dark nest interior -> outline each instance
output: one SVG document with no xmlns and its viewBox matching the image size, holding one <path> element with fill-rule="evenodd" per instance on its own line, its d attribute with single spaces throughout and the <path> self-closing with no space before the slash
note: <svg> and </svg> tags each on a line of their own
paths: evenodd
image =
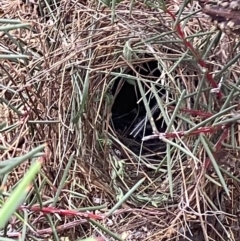
<svg viewBox="0 0 240 241">
<path fill-rule="evenodd" d="M 138 86 L 136 78 L 143 78 L 149 81 L 143 87 L 144 93 L 148 102 L 154 121 L 159 132 L 165 132 L 167 127 L 163 118 L 160 114 L 159 108 L 156 108 L 157 104 L 156 100 L 150 91 L 152 83 L 157 87 L 160 98 L 163 96 L 166 90 L 159 82 L 159 80 L 161 73 L 158 66 L 158 62 L 153 57 L 151 58 L 142 57 L 147 61 L 137 64 L 135 69 L 126 71 L 125 74 L 129 77 L 116 79 L 112 88 L 112 93 L 114 97 L 114 102 L 112 108 L 112 125 L 120 140 L 123 144 L 137 155 L 142 155 L 153 161 L 159 162 L 161 156 L 163 156 L 166 150 L 165 144 L 160 140 L 152 140 L 143 142 L 142 138 L 153 134 L 153 131 L 147 115 L 146 109 Z"/>
</svg>

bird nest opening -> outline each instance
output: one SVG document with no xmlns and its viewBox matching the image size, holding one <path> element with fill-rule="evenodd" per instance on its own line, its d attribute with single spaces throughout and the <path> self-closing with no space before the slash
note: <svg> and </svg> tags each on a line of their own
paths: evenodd
<svg viewBox="0 0 240 241">
<path fill-rule="evenodd" d="M 114 96 L 114 103 L 112 107 L 112 126 L 119 139 L 124 145 L 138 156 L 146 157 L 152 161 L 159 161 L 159 157 L 165 153 L 166 149 L 165 143 L 159 139 L 154 139 L 143 141 L 142 138 L 153 134 L 153 129 L 149 119 L 149 115 L 147 113 L 147 109 L 150 110 L 150 116 L 152 116 L 152 121 L 156 127 L 157 131 L 162 132 L 166 131 L 167 126 L 158 106 L 157 101 L 151 90 L 151 86 L 154 85 L 154 87 L 157 91 L 159 98 L 164 98 L 166 90 L 161 84 L 159 80 L 161 75 L 161 71 L 158 66 L 158 61 L 150 57 L 146 59 L 146 61 L 133 65 L 134 69 L 127 69 L 122 77 L 116 79 L 111 90 Z M 138 86 L 140 81 L 140 87 Z"/>
</svg>

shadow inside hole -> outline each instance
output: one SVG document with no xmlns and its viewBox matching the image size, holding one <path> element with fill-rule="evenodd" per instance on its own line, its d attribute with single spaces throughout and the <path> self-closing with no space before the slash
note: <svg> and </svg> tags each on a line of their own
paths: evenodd
<svg viewBox="0 0 240 241">
<path fill-rule="evenodd" d="M 152 135 L 152 127 L 146 116 L 146 110 L 143 101 L 138 104 L 137 102 L 142 98 L 136 82 L 135 86 L 125 79 L 118 78 L 115 82 L 112 89 L 112 92 L 115 97 L 114 103 L 112 107 L 112 124 L 121 142 L 137 155 L 146 155 L 150 159 L 154 160 L 166 151 L 166 146 L 164 142 L 158 139 L 154 139 L 142 142 L 142 137 Z M 151 61 L 137 66 L 136 70 L 141 77 L 150 81 L 153 83 L 158 79 L 161 73 L 158 68 L 158 61 Z M 165 132 L 167 127 L 167 126 L 162 117 L 160 117 L 160 111 L 158 107 L 152 115 L 156 125 L 158 132 Z M 148 90 L 146 97 L 149 102 L 150 109 L 156 105 L 156 98 L 150 96 L 151 92 L 152 91 L 148 91 L 151 85 L 148 82 L 148 86 L 142 84 L 145 94 Z M 160 85 L 156 85 L 160 96 L 165 95 L 165 90 Z M 133 131 L 142 120 L 142 129 L 138 132 L 135 131 L 136 135 L 132 134 Z M 136 76 L 134 71 L 130 71 L 126 74 L 133 76 Z M 159 161 L 159 159 L 155 161 Z"/>
</svg>

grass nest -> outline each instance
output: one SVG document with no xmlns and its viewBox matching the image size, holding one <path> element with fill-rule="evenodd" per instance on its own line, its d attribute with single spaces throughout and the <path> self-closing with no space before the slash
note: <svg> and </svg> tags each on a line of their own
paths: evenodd
<svg viewBox="0 0 240 241">
<path fill-rule="evenodd" d="M 165 6 L 163 2 L 145 1 L 100 2 L 96 1 L 50 1 L 35 2 L 21 1 L 3 1 L 0 10 L 1 57 L 0 67 L 1 85 L 0 100 L 1 194 L 0 211 L 9 210 L 9 214 L 4 213 L 7 221 L 0 223 L 1 236 L 10 238 L 23 237 L 27 240 L 53 238 L 57 240 L 64 237 L 75 240 L 91 236 L 98 240 L 238 240 L 239 232 L 238 209 L 240 205 L 239 194 L 239 112 L 239 47 L 237 35 L 225 34 L 213 26 L 197 2 L 170 1 Z M 89 211 L 104 218 L 98 221 L 89 218 Z M 33 184 L 26 189 L 22 188 L 24 183 Z M 206 8 L 205 13 L 214 12 Z M 36 165 L 41 162 L 41 168 Z"/>
</svg>

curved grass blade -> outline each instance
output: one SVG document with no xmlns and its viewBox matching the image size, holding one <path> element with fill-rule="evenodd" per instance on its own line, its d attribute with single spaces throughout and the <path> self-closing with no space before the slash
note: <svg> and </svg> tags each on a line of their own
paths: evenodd
<svg viewBox="0 0 240 241">
<path fill-rule="evenodd" d="M 35 176 L 40 170 L 41 166 L 41 165 L 40 157 L 31 167 L 22 180 L 13 192 L 9 198 L 5 202 L 0 210 L 0 218 L 1 216 L 0 223 L 0 229 L 2 229 L 19 206 L 24 200 L 30 188 L 31 183 L 33 180 Z"/>
</svg>

